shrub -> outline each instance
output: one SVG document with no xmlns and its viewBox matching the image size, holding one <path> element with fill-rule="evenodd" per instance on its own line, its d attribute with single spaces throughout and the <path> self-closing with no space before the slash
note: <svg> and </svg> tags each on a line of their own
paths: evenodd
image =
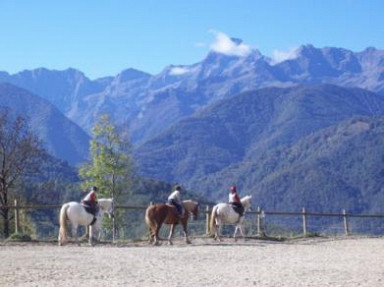
<svg viewBox="0 0 384 287">
<path fill-rule="evenodd" d="M 15 233 L 11 234 L 8 238 L 7 241 L 13 241 L 24 242 L 28 242 L 32 241 L 32 239 L 30 235 L 21 233 Z"/>
</svg>

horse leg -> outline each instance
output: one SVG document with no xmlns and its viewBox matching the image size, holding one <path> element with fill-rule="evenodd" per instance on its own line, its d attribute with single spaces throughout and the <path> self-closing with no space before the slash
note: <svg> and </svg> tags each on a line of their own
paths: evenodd
<svg viewBox="0 0 384 287">
<path fill-rule="evenodd" d="M 214 236 L 214 239 L 220 242 L 221 241 L 218 233 L 218 229 L 216 228 Z"/>
<path fill-rule="evenodd" d="M 154 231 L 153 233 L 152 228 L 149 227 L 148 229 L 149 235 L 149 244 L 152 244 L 154 241 Z"/>
<path fill-rule="evenodd" d="M 237 241 L 236 236 L 239 229 L 239 225 L 238 223 L 235 227 L 235 230 L 233 235 L 234 241 Z"/>
<path fill-rule="evenodd" d="M 79 246 L 80 246 L 80 244 L 78 240 L 78 225 L 76 224 L 72 224 L 72 237 L 76 238 L 75 239 L 76 244 Z"/>
<path fill-rule="evenodd" d="M 159 231 L 161 227 L 162 224 L 158 223 L 160 224 L 157 224 L 154 234 L 154 245 L 159 245 Z"/>
<path fill-rule="evenodd" d="M 98 219 L 91 227 L 91 233 L 93 245 L 91 246 L 93 246 L 99 242 L 101 240 L 99 240 L 101 232 L 101 228 L 100 219 Z"/>
<path fill-rule="evenodd" d="M 245 240 L 245 236 L 243 230 L 243 225 L 242 222 L 239 228 L 240 232 L 240 233 L 243 239 Z"/>
<path fill-rule="evenodd" d="M 172 240 L 171 240 L 174 233 L 174 230 L 175 226 L 173 223 L 170 228 L 170 232 L 168 238 L 168 245 L 173 245 Z"/>
<path fill-rule="evenodd" d="M 212 226 L 212 232 L 214 236 L 214 240 L 220 240 L 218 234 L 218 229 L 221 227 L 218 225 L 218 221 L 216 220 L 214 224 Z"/>
<path fill-rule="evenodd" d="M 92 225 L 90 225 L 89 228 L 89 244 L 90 246 L 94 246 L 94 229 Z"/>
<path fill-rule="evenodd" d="M 103 236 L 104 234 L 104 232 L 103 227 L 102 229 L 100 225 L 98 225 L 96 230 L 95 228 L 93 231 L 93 238 L 94 238 L 96 243 L 100 242 L 102 234 Z"/>
<path fill-rule="evenodd" d="M 215 238 L 217 241 L 221 242 L 221 238 L 220 238 L 222 227 L 222 222 L 218 220 L 217 223 L 217 227 L 216 231 Z"/>
<path fill-rule="evenodd" d="M 191 242 L 188 237 L 187 226 L 187 222 L 186 222 L 182 224 L 183 226 L 183 230 L 185 238 L 185 240 L 187 244 L 191 244 Z"/>
</svg>

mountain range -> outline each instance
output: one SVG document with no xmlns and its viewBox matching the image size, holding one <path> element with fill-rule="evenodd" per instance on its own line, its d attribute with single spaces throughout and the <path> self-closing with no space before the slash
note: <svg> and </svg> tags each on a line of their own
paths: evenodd
<svg viewBox="0 0 384 287">
<path fill-rule="evenodd" d="M 152 75 L 131 68 L 121 72 L 118 76 L 91 80 L 79 71 L 72 69 L 61 71 L 51 71 L 43 68 L 25 71 L 11 75 L 5 72 L 0 72 L 0 82 L 8 82 L 28 90 L 48 100 L 87 132 L 91 130 L 96 117 L 102 113 L 111 113 L 116 123 L 127 126 L 130 130 L 132 143 L 138 145 L 148 140 L 182 118 L 188 116 L 218 100 L 231 97 L 240 93 L 266 87 L 287 87 L 299 84 L 314 84 L 327 83 L 345 87 L 360 87 L 384 95 L 384 51 L 373 48 L 368 48 L 361 52 L 354 52 L 341 48 L 326 47 L 317 49 L 310 44 L 298 48 L 289 59 L 277 63 L 255 50 L 246 56 L 230 56 L 212 51 L 200 62 L 190 65 L 170 65 L 157 75 Z"/>
<path fill-rule="evenodd" d="M 58 147 L 65 140 L 58 135 L 39 132 L 54 154 L 77 165 L 88 156 L 89 133 L 97 117 L 103 113 L 109 113 L 116 124 L 126 127 L 130 132 L 139 173 L 143 176 L 171 182 L 177 182 L 211 200 L 226 200 L 228 185 L 237 184 L 240 190 L 252 194 L 259 203 L 270 208 L 298 208 L 307 204 L 317 210 L 332 210 L 344 203 L 352 210 L 369 211 L 381 209 L 371 200 L 380 198 L 380 176 L 370 177 L 383 160 L 379 148 L 384 110 L 384 51 L 371 48 L 358 52 L 332 47 L 320 48 L 307 45 L 299 47 L 287 60 L 277 62 L 254 50 L 246 56 L 230 56 L 212 51 L 200 62 L 190 65 L 171 65 L 155 76 L 130 68 L 117 75 L 91 80 L 78 70 L 53 71 L 45 69 L 27 70 L 13 75 L 0 71 L 0 82 L 7 82 L 5 90 L 19 89 L 16 94 L 29 94 L 28 99 L 41 97 L 31 118 L 38 117 L 40 108 L 50 103 L 57 108 L 49 107 L 59 119 L 65 115 L 69 120 L 65 125 L 74 128 L 63 128 L 53 120 L 41 123 L 39 127 L 62 132 L 61 137 L 69 137 L 69 142 Z M 18 110 L 21 100 L 8 91 L 2 95 L 8 100 L 0 105 L 10 104 Z M 374 151 L 379 157 L 363 160 L 364 153 Z M 352 175 L 365 181 L 366 185 L 352 179 Z M 368 172 L 364 176 L 357 174 L 364 171 Z M 86 132 L 78 131 L 79 126 Z M 344 164 L 354 169 L 344 168 Z"/>
</svg>

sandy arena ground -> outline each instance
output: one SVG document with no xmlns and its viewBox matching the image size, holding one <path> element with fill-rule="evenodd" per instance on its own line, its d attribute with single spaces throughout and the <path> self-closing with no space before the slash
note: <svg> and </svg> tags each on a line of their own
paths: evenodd
<svg viewBox="0 0 384 287">
<path fill-rule="evenodd" d="M 101 245 L 90 247 L 85 244 L 79 247 L 72 244 L 62 247 L 47 243 L 9 244 L 0 244 L 0 286 L 172 286 L 271 286 L 275 287 L 286 286 L 294 287 L 305 286 L 339 286 L 352 287 L 356 286 L 377 287 L 384 287 L 384 238 L 354 238 L 328 238 L 304 239 L 281 242 L 250 239 L 246 241 L 240 240 L 236 243 L 227 238 L 221 243 L 217 243 L 210 239 L 193 239 L 193 244 L 187 246 L 181 241 L 177 240 L 173 246 L 164 245 L 157 247 L 148 246 L 147 243 L 127 244 L 123 246 Z"/>
</svg>

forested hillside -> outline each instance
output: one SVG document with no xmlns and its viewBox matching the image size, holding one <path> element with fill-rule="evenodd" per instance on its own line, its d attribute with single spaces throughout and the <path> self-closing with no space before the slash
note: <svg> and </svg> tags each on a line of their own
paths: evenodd
<svg viewBox="0 0 384 287">
<path fill-rule="evenodd" d="M 4 84 L 0 83 L 0 106 L 8 108 L 14 114 L 26 118 L 31 129 L 43 142 L 44 146 L 50 154 L 66 161 L 73 165 L 77 165 L 88 158 L 89 146 L 90 137 L 78 126 L 66 117 L 53 105 L 49 102 L 30 92 L 10 84 Z"/>
<path fill-rule="evenodd" d="M 384 180 L 384 116 L 378 117 L 356 117 L 322 130 L 312 133 L 292 146 L 282 146 L 251 157 L 238 164 L 202 179 L 198 184 L 203 187 L 207 195 L 213 198 L 219 197 L 229 183 L 234 182 L 240 185 L 241 194 L 253 194 L 255 203 L 270 210 L 284 210 L 297 211 L 306 206 L 311 211 L 325 212 L 330 211 L 339 212 L 341 208 L 357 213 L 362 212 L 383 213 L 384 192 L 383 188 Z"/>
<path fill-rule="evenodd" d="M 369 171 L 373 162 L 362 157 L 379 147 L 381 122 L 379 117 L 384 115 L 384 100 L 378 95 L 359 89 L 347 89 L 329 85 L 319 85 L 290 88 L 269 88 L 246 93 L 215 104 L 193 117 L 184 120 L 172 127 L 163 134 L 142 146 L 136 152 L 141 174 L 150 177 L 181 182 L 191 189 L 213 200 L 226 200 L 228 185 L 237 184 L 244 193 L 252 193 L 255 197 L 255 201 L 270 208 L 289 209 L 308 206 L 317 210 L 331 210 L 340 208 L 341 204 L 356 211 L 377 209 L 371 200 L 374 196 L 367 191 L 367 186 L 372 186 L 372 192 L 378 192 L 381 181 Z M 339 146 L 325 147 L 323 142 L 318 142 L 319 147 L 314 147 L 313 138 L 322 138 L 323 133 L 329 134 L 328 139 L 339 139 Z M 366 185 L 352 183 L 344 178 L 354 178 L 357 168 L 364 173 Z M 363 122 L 348 127 L 348 122 L 360 116 L 364 118 Z M 360 134 L 352 133 L 355 137 L 340 138 L 344 134 L 348 135 L 358 127 L 362 128 Z M 331 176 L 333 169 L 338 170 L 345 166 L 343 173 L 336 172 Z M 381 164 L 382 158 L 378 157 L 375 164 L 376 168 Z M 318 158 L 320 150 L 330 151 Z M 356 166 L 350 170 L 351 161 Z M 330 148 L 339 149 L 332 153 Z M 340 159 L 340 152 L 344 157 Z"/>
</svg>

